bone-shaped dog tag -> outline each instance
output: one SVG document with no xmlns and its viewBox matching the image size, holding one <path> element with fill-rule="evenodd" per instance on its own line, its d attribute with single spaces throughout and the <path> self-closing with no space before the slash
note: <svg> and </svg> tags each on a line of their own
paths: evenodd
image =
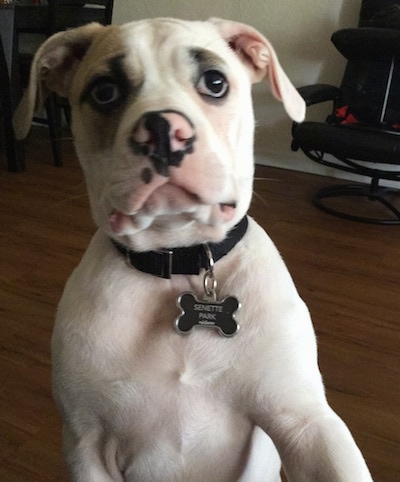
<svg viewBox="0 0 400 482">
<path fill-rule="evenodd" d="M 240 309 L 240 303 L 235 297 L 229 296 L 221 301 L 211 300 L 198 300 L 191 292 L 186 292 L 179 296 L 177 302 L 183 313 L 175 320 L 175 327 L 179 334 L 187 334 L 191 332 L 195 326 L 198 326 L 218 329 L 219 333 L 224 336 L 230 337 L 236 334 L 240 328 L 234 317 L 235 312 Z"/>
</svg>

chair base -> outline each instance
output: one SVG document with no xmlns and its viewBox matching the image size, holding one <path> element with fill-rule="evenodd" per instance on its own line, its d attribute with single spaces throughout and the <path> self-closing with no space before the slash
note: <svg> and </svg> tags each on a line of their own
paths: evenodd
<svg viewBox="0 0 400 482">
<path fill-rule="evenodd" d="M 341 218 L 348 219 L 354 221 L 380 225 L 400 225 L 400 211 L 392 202 L 391 198 L 396 197 L 400 200 L 400 190 L 392 188 L 380 187 L 377 185 L 377 181 L 373 180 L 370 186 L 359 184 L 354 184 L 331 186 L 319 190 L 314 196 L 313 201 L 316 206 L 323 211 Z M 379 216 L 373 216 L 367 213 L 367 215 L 358 215 L 349 213 L 339 208 L 328 206 L 327 199 L 340 197 L 349 198 L 353 197 L 364 198 L 368 201 L 367 207 L 369 203 L 378 202 L 383 209 Z"/>
</svg>

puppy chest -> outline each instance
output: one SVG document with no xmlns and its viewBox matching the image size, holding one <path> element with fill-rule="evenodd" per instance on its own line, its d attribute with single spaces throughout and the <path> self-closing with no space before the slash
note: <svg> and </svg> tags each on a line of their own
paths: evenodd
<svg viewBox="0 0 400 482">
<path fill-rule="evenodd" d="M 120 385 L 120 397 L 126 393 L 126 406 L 136 406 L 138 410 L 148 411 L 148 405 L 151 400 L 161 401 L 159 405 L 166 412 L 175 412 L 180 417 L 192 410 L 198 410 L 202 413 L 207 413 L 211 407 L 222 403 L 226 396 L 231 396 L 228 382 L 230 361 L 220 353 L 214 353 L 205 346 L 195 347 L 195 340 L 191 341 L 186 337 L 174 333 L 171 328 L 171 334 L 162 342 L 156 339 L 147 341 L 143 346 L 136 346 L 130 354 L 129 364 L 123 371 L 123 377 L 116 381 L 116 386 Z"/>
<path fill-rule="evenodd" d="M 103 402 L 100 417 L 104 425 L 121 442 L 118 452 L 118 457 L 125 461 L 123 465 L 129 465 L 131 459 L 135 461 L 160 457 L 166 450 L 177 459 L 187 460 L 195 453 L 209 454 L 210 460 L 214 452 L 219 452 L 221 447 L 231 447 L 239 452 L 243 442 L 238 434 L 247 434 L 249 430 L 249 422 L 235 410 L 234 395 L 227 387 L 225 376 L 219 368 L 206 360 L 182 359 L 181 363 L 169 356 L 165 358 L 152 356 L 148 353 L 142 360 L 137 362 L 130 375 L 120 379 L 110 380 L 102 388 L 98 386 L 96 392 L 102 391 Z M 203 361 L 201 367 L 196 363 Z"/>
<path fill-rule="evenodd" d="M 190 468 L 199 463 L 199 459 L 217 467 L 221 465 L 220 454 L 226 451 L 237 460 L 241 459 L 244 446 L 251 430 L 251 424 L 243 415 L 237 412 L 222 381 L 205 373 L 195 375 L 195 370 L 192 368 L 180 373 L 174 370 L 161 370 L 158 376 L 147 378 L 149 374 L 134 374 L 129 380 L 117 381 L 107 389 L 109 406 L 105 408 L 103 416 L 108 418 L 105 424 L 108 431 L 112 432 L 119 442 L 117 452 L 117 457 L 123 467 L 129 467 L 132 472 L 142 473 L 143 465 L 155 468 L 166 454 L 172 462 L 167 464 L 176 474 L 171 480 L 179 480 L 178 474 L 186 473 Z M 161 475 L 152 480 L 169 480 Z M 200 474 L 203 468 L 197 467 Z M 189 477 L 182 480 L 194 480 Z"/>
</svg>

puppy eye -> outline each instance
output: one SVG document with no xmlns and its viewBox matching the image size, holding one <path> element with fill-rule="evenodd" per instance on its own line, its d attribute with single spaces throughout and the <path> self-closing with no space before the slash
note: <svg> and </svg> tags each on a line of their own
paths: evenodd
<svg viewBox="0 0 400 482">
<path fill-rule="evenodd" d="M 93 101 L 99 106 L 104 106 L 109 104 L 114 103 L 120 99 L 120 91 L 118 86 L 113 81 L 109 80 L 101 80 L 96 83 L 92 88 L 90 94 Z"/>
<path fill-rule="evenodd" d="M 229 85 L 225 75 L 220 72 L 216 70 L 210 70 L 203 73 L 197 85 L 197 89 L 200 94 L 215 98 L 223 98 L 227 93 L 229 89 Z"/>
</svg>

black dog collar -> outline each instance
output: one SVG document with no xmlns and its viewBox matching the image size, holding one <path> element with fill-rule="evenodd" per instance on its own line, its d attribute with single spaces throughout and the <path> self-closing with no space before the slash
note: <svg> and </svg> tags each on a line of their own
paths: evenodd
<svg viewBox="0 0 400 482">
<path fill-rule="evenodd" d="M 134 251 L 119 243 L 112 239 L 113 244 L 125 257 L 129 265 L 143 272 L 167 279 L 171 278 L 172 274 L 198 275 L 202 268 L 209 269 L 209 259 L 203 245 L 198 245 L 189 247 L 157 250 L 158 251 L 138 252 Z M 208 246 L 210 248 L 213 259 L 216 262 L 231 251 L 237 243 L 241 240 L 247 231 L 248 223 L 248 219 L 246 215 L 227 235 L 225 239 L 219 243 L 209 243 Z"/>
</svg>

